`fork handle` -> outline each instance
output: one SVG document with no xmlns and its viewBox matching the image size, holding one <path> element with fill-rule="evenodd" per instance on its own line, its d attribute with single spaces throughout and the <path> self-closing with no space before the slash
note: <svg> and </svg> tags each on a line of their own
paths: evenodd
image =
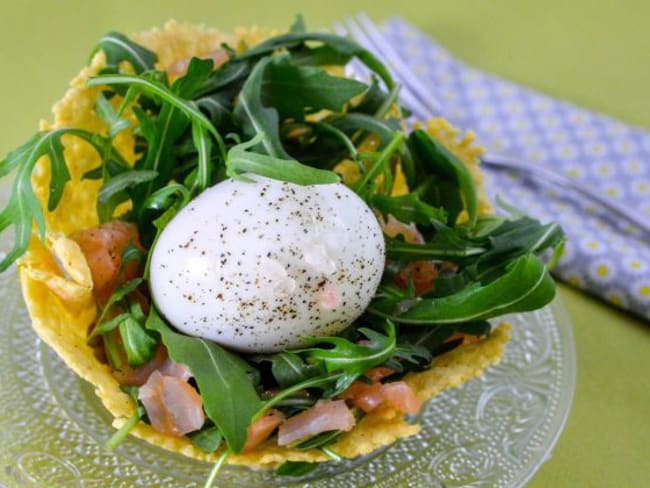
<svg viewBox="0 0 650 488">
<path fill-rule="evenodd" d="M 578 181 L 540 165 L 535 165 L 521 162 L 517 159 L 506 155 L 494 153 L 486 153 L 482 158 L 483 163 L 488 166 L 510 169 L 540 177 L 548 181 L 564 187 L 568 187 L 606 208 L 625 220 L 630 221 L 650 236 L 650 219 L 644 218 L 634 213 L 634 209 L 631 209 L 620 203 L 610 198 L 605 197 Z"/>
</svg>

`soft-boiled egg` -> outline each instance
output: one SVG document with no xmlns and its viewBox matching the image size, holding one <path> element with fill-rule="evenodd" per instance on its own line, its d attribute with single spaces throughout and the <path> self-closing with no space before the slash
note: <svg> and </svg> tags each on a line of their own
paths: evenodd
<svg viewBox="0 0 650 488">
<path fill-rule="evenodd" d="M 168 224 L 159 237 L 152 252 L 150 267 L 150 288 L 157 307 L 171 324 L 186 334 L 209 339 L 228 347 L 247 352 L 272 352 L 306 344 L 305 337 L 336 335 L 358 318 L 369 304 L 381 280 L 385 261 L 385 246 L 381 229 L 374 214 L 358 196 L 343 184 L 302 186 L 254 175 L 246 175 L 250 181 L 227 180 L 207 189 L 180 211 Z"/>
</svg>

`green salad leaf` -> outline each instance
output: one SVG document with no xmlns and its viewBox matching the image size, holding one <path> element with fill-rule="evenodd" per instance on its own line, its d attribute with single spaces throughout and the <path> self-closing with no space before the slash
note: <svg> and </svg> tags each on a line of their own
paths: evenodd
<svg viewBox="0 0 650 488">
<path fill-rule="evenodd" d="M 447 217 L 445 210 L 439 207 L 435 207 L 422 201 L 417 194 L 410 193 L 406 195 L 394 196 L 383 194 L 373 194 L 370 198 L 370 205 L 377 210 L 386 218 L 391 215 L 401 222 L 412 223 L 427 227 L 431 227 L 433 222 L 445 221 Z"/>
<path fill-rule="evenodd" d="M 426 167 L 438 177 L 437 185 L 440 191 L 436 198 L 436 203 L 446 208 L 449 215 L 448 222 L 454 222 L 457 216 L 464 207 L 468 211 L 470 226 L 475 225 L 477 217 L 478 201 L 473 179 L 466 166 L 455 157 L 449 150 L 423 130 L 413 130 L 408 139 L 408 143 L 414 157 L 418 162 L 420 166 Z"/>
<path fill-rule="evenodd" d="M 45 224 L 43 211 L 31 185 L 31 176 L 38 160 L 44 156 L 49 158 L 51 170 L 48 210 L 53 211 L 59 202 L 66 184 L 71 178 L 65 162 L 63 147 L 61 140 L 64 135 L 74 136 L 90 144 L 101 156 L 112 160 L 123 161 L 112 145 L 109 138 L 80 129 L 64 127 L 48 131 L 40 131 L 23 145 L 10 153 L 0 164 L 0 178 L 16 170 L 16 175 L 7 205 L 0 213 L 0 233 L 10 226 L 14 227 L 15 234 L 13 247 L 0 262 L 0 272 L 6 270 L 10 264 L 25 252 L 29 243 L 33 224 L 36 224 L 41 241 L 45 236 Z"/>
<path fill-rule="evenodd" d="M 206 453 L 213 453 L 220 447 L 223 442 L 223 435 L 217 426 L 213 425 L 205 427 L 198 431 L 191 433 L 188 435 L 193 445 L 194 445 Z"/>
<path fill-rule="evenodd" d="M 286 388 L 307 380 L 316 376 L 321 375 L 326 371 L 321 364 L 312 364 L 306 363 L 300 355 L 292 352 L 282 352 L 271 355 L 268 359 L 272 365 L 272 373 L 274 378 L 281 387 Z"/>
<path fill-rule="evenodd" d="M 99 50 L 105 52 L 106 62 L 105 70 L 116 72 L 119 70 L 119 64 L 124 61 L 129 62 L 137 74 L 153 69 L 157 59 L 156 54 L 140 45 L 133 42 L 126 36 L 117 32 L 109 32 L 98 41 L 97 46 L 91 55 L 91 59 Z"/>
<path fill-rule="evenodd" d="M 355 57 L 371 70 L 377 74 L 385 84 L 389 91 L 394 87 L 394 82 L 392 77 L 386 66 L 371 53 L 352 40 L 333 34 L 321 32 L 290 32 L 290 33 L 279 35 L 262 42 L 241 55 L 239 59 L 248 59 L 269 54 L 282 48 L 293 49 L 300 47 L 309 42 L 315 42 L 328 47 L 331 51 L 340 54 L 342 59 L 349 59 Z"/>
<path fill-rule="evenodd" d="M 128 316 L 119 323 L 119 331 L 123 346 L 126 353 L 129 366 L 136 367 L 141 366 L 149 361 L 153 356 L 158 343 L 155 337 L 149 331 L 145 330 L 142 324 L 131 316 Z"/>
<path fill-rule="evenodd" d="M 311 338 L 312 342 L 332 346 L 331 348 L 316 347 L 300 350 L 299 353 L 312 361 L 322 362 L 327 373 L 343 372 L 343 375 L 337 380 L 336 392 L 341 392 L 366 371 L 385 362 L 392 357 L 396 347 L 396 329 L 392 321 L 388 320 L 384 323 L 386 335 L 369 328 L 360 328 L 359 332 L 367 338 L 366 344 L 360 345 L 342 337 L 323 337 Z"/>
<path fill-rule="evenodd" d="M 201 338 L 191 337 L 175 332 L 169 327 L 152 306 L 146 325 L 148 329 L 158 332 L 172 360 L 188 367 L 198 386 L 207 415 L 219 429 L 226 440 L 229 450 L 233 452 L 240 452 L 246 441 L 247 429 L 255 414 L 262 406 L 261 401 L 238 357 L 215 343 Z"/>
<path fill-rule="evenodd" d="M 280 117 L 303 121 L 304 115 L 322 110 L 330 110 L 336 112 L 342 112 L 346 103 L 353 97 L 362 93 L 368 88 L 366 84 L 352 79 L 333 76 L 320 67 L 297 65 L 288 53 L 283 53 L 272 57 L 264 76 L 262 96 L 264 105 L 275 107 Z"/>
<path fill-rule="evenodd" d="M 337 183 L 341 180 L 336 173 L 304 165 L 292 159 L 283 159 L 255 152 L 248 150 L 258 145 L 265 137 L 261 133 L 252 139 L 234 146 L 229 150 L 226 160 L 227 172 L 228 176 L 237 177 L 244 173 L 253 173 L 263 176 L 302 185 L 308 185 Z"/>
<path fill-rule="evenodd" d="M 279 116 L 276 108 L 264 106 L 262 98 L 262 87 L 265 77 L 265 73 L 273 58 L 267 57 L 258 62 L 243 86 L 235 107 L 234 115 L 241 127 L 245 139 L 254 139 L 260 145 L 262 152 L 272 157 L 289 160 L 290 156 L 286 153 L 279 136 Z"/>
<path fill-rule="evenodd" d="M 475 282 L 458 292 L 441 298 L 423 299 L 409 299 L 405 300 L 401 297 L 377 297 L 368 308 L 369 313 L 401 323 L 424 325 L 454 323 L 481 320 L 515 312 L 523 312 L 536 309 L 548 303 L 555 296 L 555 285 L 544 265 L 535 255 L 527 254 L 509 263 L 502 275 L 486 285 Z"/>
<path fill-rule="evenodd" d="M 120 114 L 116 111 L 103 93 L 99 93 L 97 96 L 97 100 L 95 108 L 98 115 L 106 124 L 108 127 L 108 137 L 113 138 L 119 133 L 131 126 L 130 121 L 129 121 L 120 117 Z"/>
<path fill-rule="evenodd" d="M 314 470 L 318 467 L 319 463 L 315 463 L 296 461 L 287 461 L 278 467 L 275 472 L 281 476 L 286 476 L 299 477 L 308 474 Z"/>
</svg>

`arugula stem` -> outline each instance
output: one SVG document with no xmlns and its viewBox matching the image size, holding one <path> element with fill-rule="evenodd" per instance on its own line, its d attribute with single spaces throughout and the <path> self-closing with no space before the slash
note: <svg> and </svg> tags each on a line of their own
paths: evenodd
<svg viewBox="0 0 650 488">
<path fill-rule="evenodd" d="M 386 147 L 382 151 L 377 159 L 373 164 L 369 170 L 365 173 L 360 181 L 353 186 L 357 194 L 360 194 L 363 188 L 382 171 L 384 165 L 387 164 L 393 154 L 403 142 L 404 138 L 404 134 L 401 132 L 397 132 Z"/>
<path fill-rule="evenodd" d="M 225 161 L 226 157 L 226 146 L 220 134 L 212 124 L 197 107 L 195 103 L 183 99 L 177 96 L 165 87 L 157 83 L 135 76 L 117 74 L 119 75 L 101 75 L 90 78 L 87 82 L 87 86 L 116 85 L 130 85 L 128 87 L 139 86 L 141 90 L 160 97 L 174 107 L 182 111 L 188 118 L 198 123 L 214 137 L 219 147 L 222 159 Z"/>
<path fill-rule="evenodd" d="M 304 398 L 287 398 L 286 400 L 282 400 L 275 405 L 282 407 L 310 407 L 314 405 L 315 401 L 314 399 Z"/>
<path fill-rule="evenodd" d="M 269 400 L 265 402 L 255 415 L 254 415 L 252 420 L 253 422 L 262 416 L 267 410 L 281 402 L 281 401 L 297 392 L 308 388 L 322 386 L 335 381 L 342 377 L 344 373 L 336 373 L 338 374 L 333 374 L 323 377 L 309 379 L 292 386 L 282 391 Z"/>
<path fill-rule="evenodd" d="M 546 264 L 547 270 L 552 270 L 558 263 L 561 257 L 563 256 L 565 248 L 566 239 L 564 237 L 556 246 L 553 250 L 552 256 Z"/>
<path fill-rule="evenodd" d="M 390 239 L 386 244 L 386 253 L 388 257 L 402 259 L 406 256 L 413 256 L 413 259 L 419 260 L 426 259 L 445 259 L 462 258 L 475 256 L 479 256 L 487 251 L 486 247 L 476 246 L 468 246 L 455 249 L 447 247 L 428 244 L 412 244 L 399 241 L 395 239 Z"/>
<path fill-rule="evenodd" d="M 331 133 L 338 137 L 341 142 L 345 145 L 348 152 L 349 158 L 358 163 L 358 153 L 356 147 L 352 141 L 344 132 L 337 128 L 326 122 L 320 122 L 314 125 L 320 128 L 327 132 Z"/>
<path fill-rule="evenodd" d="M 230 453 L 228 450 L 224 450 L 224 451 L 217 460 L 213 466 L 207 479 L 204 485 L 204 488 L 210 488 L 213 486 L 217 476 Z"/>
<path fill-rule="evenodd" d="M 397 82 L 394 87 L 390 91 L 388 95 L 381 105 L 375 113 L 375 118 L 384 118 L 392 106 L 396 103 L 401 85 Z M 401 109 L 397 103 L 397 107 L 400 112 L 400 119 L 401 117 Z"/>
<path fill-rule="evenodd" d="M 122 360 L 119 353 L 118 345 L 111 334 L 103 335 L 104 346 L 109 363 L 111 367 L 115 370 L 122 368 Z"/>
<path fill-rule="evenodd" d="M 144 279 L 140 276 L 126 282 L 112 293 L 108 300 L 95 324 L 95 329 L 105 321 L 106 316 L 114 305 L 124 299 L 128 295 L 134 291 L 143 283 Z M 89 337 L 92 338 L 93 334 Z"/>
<path fill-rule="evenodd" d="M 319 448 L 325 455 L 329 457 L 332 461 L 339 462 L 342 460 L 342 457 L 336 453 L 330 448 L 327 446 L 323 446 Z"/>
<path fill-rule="evenodd" d="M 112 435 L 110 439 L 106 442 L 105 447 L 110 450 L 113 450 L 123 442 L 129 433 L 137 424 L 141 418 L 144 413 L 144 409 L 140 406 L 138 406 L 132 416 Z"/>
</svg>

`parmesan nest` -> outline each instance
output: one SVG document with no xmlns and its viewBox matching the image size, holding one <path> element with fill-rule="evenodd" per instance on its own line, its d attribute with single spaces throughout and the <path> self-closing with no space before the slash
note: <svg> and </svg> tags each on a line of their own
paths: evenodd
<svg viewBox="0 0 650 488">
<path fill-rule="evenodd" d="M 45 244 L 33 237 L 28 252 L 19 260 L 18 268 L 23 294 L 37 334 L 81 377 L 95 386 L 96 394 L 114 417 L 113 426 L 118 428 L 133 414 L 135 406 L 129 396 L 121 391 L 108 366 L 98 361 L 86 341 L 88 329 L 96 318 L 96 307 L 92 294 L 92 278 L 84 257 L 76 243 L 66 237 L 72 233 L 98 224 L 95 208 L 100 182 L 81 179 L 84 173 L 100 164 L 99 156 L 88 144 L 76 138 L 64 136 L 65 155 L 71 176 L 60 203 L 53 212 L 45 211 L 47 235 Z M 428 371 L 406 375 L 405 380 L 422 400 L 426 400 L 445 390 L 480 376 L 488 366 L 498 363 L 508 338 L 508 325 L 502 324 L 488 337 L 476 343 L 461 346 L 435 359 Z M 225 34 L 202 27 L 179 24 L 171 21 L 162 28 L 133 36 L 134 40 L 158 54 L 160 68 L 167 68 L 177 60 L 209 54 L 225 42 L 240 49 L 257 42 L 274 33 L 257 28 L 236 30 L 234 34 Z M 421 426 L 407 423 L 400 413 L 391 408 L 382 406 L 363 417 L 353 430 L 343 435 L 332 447 L 333 451 L 347 458 L 359 456 L 418 432 Z M 86 80 L 105 65 L 104 54 L 100 51 L 72 82 L 64 98 L 53 107 L 54 123 L 41 121 L 40 128 L 44 130 L 71 125 L 100 133 L 107 128 L 94 111 L 95 99 L 101 87 L 86 88 Z M 426 130 L 440 141 L 468 167 L 480 187 L 482 177 L 477 164 L 481 149 L 473 145 L 474 134 L 461 135 L 444 119 L 430 119 L 425 125 Z M 317 450 L 300 451 L 276 446 L 271 439 L 252 453 L 228 456 L 228 463 L 258 467 L 272 467 L 287 461 L 327 461 L 327 457 Z M 188 439 L 164 435 L 141 421 L 132 431 L 134 435 L 160 447 L 200 460 L 215 461 L 220 453 L 209 455 L 193 446 Z M 35 192 L 45 210 L 49 190 L 50 166 L 46 157 L 38 163 L 32 179 Z M 130 164 L 135 161 L 134 138 L 128 129 L 116 137 L 115 146 Z M 481 192 L 480 209 L 484 214 L 492 209 Z"/>
</svg>

